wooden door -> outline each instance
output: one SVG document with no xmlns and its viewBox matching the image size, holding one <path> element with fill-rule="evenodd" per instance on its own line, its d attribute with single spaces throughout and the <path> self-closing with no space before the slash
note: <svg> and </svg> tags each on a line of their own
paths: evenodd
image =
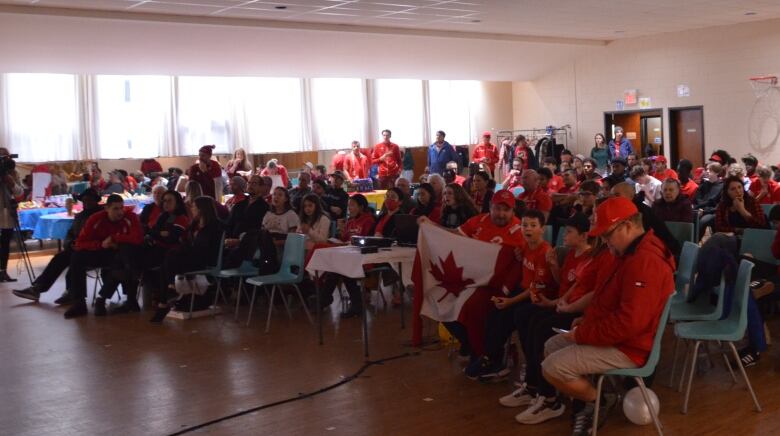
<svg viewBox="0 0 780 436">
<path fill-rule="evenodd" d="M 703 166 L 704 160 L 704 151 L 703 108 L 699 107 L 690 108 L 670 109 L 670 132 L 672 165 L 676 166 L 679 159 L 686 159 L 692 162 L 694 168 Z"/>
</svg>

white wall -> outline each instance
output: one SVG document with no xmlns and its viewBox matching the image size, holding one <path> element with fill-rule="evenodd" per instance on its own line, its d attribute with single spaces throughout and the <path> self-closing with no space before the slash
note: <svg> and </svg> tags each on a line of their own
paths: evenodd
<svg viewBox="0 0 780 436">
<path fill-rule="evenodd" d="M 583 153 L 591 150 L 593 134 L 603 131 L 603 112 L 615 110 L 615 101 L 621 99 L 624 89 L 638 88 L 640 97 L 651 97 L 653 108 L 663 108 L 702 105 L 704 109 L 705 154 L 721 147 L 738 156 L 751 152 L 768 163 L 775 164 L 780 160 L 780 152 L 776 149 L 763 153 L 751 149 L 748 143 L 748 121 L 755 99 L 747 79 L 750 76 L 770 73 L 780 75 L 780 20 L 744 24 L 615 41 L 604 47 L 589 49 L 588 53 L 571 60 L 567 65 L 544 74 L 536 80 L 513 83 L 514 128 L 536 127 L 548 124 L 573 124 L 576 143 L 572 148 Z M 689 84 L 691 96 L 683 99 L 676 96 L 677 84 Z M 664 110 L 664 140 L 668 150 L 669 138 L 668 111 Z M 775 114 L 780 118 L 780 103 Z"/>
</svg>

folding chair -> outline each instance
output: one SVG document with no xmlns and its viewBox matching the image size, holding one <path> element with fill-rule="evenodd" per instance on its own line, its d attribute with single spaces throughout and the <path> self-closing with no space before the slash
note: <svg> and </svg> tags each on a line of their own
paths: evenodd
<svg viewBox="0 0 780 436">
<path fill-rule="evenodd" d="M 217 286 L 214 303 L 212 309 L 213 314 L 216 315 L 216 310 L 220 294 L 222 296 L 223 300 L 226 304 L 228 303 L 227 299 L 222 292 L 221 286 L 221 282 L 217 276 L 222 269 L 224 245 L 226 235 L 223 231 L 220 241 L 216 264 L 217 265 L 200 270 L 187 272 L 181 275 L 189 276 L 194 275 L 205 275 L 214 278 L 217 282 Z M 191 295 L 189 318 L 191 320 L 194 307 L 194 295 Z"/>
<path fill-rule="evenodd" d="M 686 241 L 695 242 L 696 240 L 694 236 L 694 224 L 686 222 L 678 222 L 669 221 L 665 222 L 666 226 L 675 239 L 681 243 L 683 243 Z"/>
<path fill-rule="evenodd" d="M 744 337 L 747 326 L 747 313 L 748 295 L 750 291 L 750 276 L 754 263 L 742 259 L 739 266 L 733 297 L 733 301 L 729 315 L 724 319 L 709 321 L 703 321 L 679 323 L 675 325 L 675 335 L 680 338 L 695 341 L 692 355 L 690 371 L 682 409 L 683 414 L 687 413 L 697 354 L 700 346 L 705 341 L 727 342 L 750 393 L 756 409 L 759 413 L 762 410 L 748 378 L 736 348 L 733 343 L 740 340 Z M 733 371 L 724 351 L 721 349 L 727 367 L 735 383 L 737 381 Z"/>
</svg>

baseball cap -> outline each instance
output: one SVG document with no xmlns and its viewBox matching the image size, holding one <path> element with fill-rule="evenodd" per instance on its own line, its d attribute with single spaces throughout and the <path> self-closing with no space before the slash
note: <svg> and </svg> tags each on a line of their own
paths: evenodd
<svg viewBox="0 0 780 436">
<path fill-rule="evenodd" d="M 492 137 L 492 133 L 489 131 L 484 131 L 482 134 L 483 137 Z"/>
<path fill-rule="evenodd" d="M 493 196 L 491 202 L 493 204 L 502 204 L 512 209 L 515 207 L 515 198 L 510 191 L 502 189 L 503 190 L 496 191 Z"/>
<path fill-rule="evenodd" d="M 665 163 L 667 163 L 667 158 L 666 160 L 665 156 L 656 156 L 655 159 L 656 162 Z"/>
<path fill-rule="evenodd" d="M 587 216 L 580 212 L 576 212 L 569 218 L 564 222 L 564 226 L 568 226 L 573 227 L 581 233 L 588 232 L 590 229 L 590 221 Z"/>
<path fill-rule="evenodd" d="M 342 171 L 338 170 L 337 170 L 335 171 L 328 176 L 334 177 L 338 177 L 342 179 L 343 180 L 347 180 Z"/>
<path fill-rule="evenodd" d="M 715 161 L 721 163 L 723 163 L 723 159 L 717 154 L 713 153 L 709 159 L 711 161 Z"/>
<path fill-rule="evenodd" d="M 625 220 L 637 214 L 638 210 L 632 201 L 622 197 L 612 197 L 605 201 L 596 208 L 596 214 L 594 226 L 589 232 L 589 236 L 594 237 L 601 236 L 615 224 Z"/>
</svg>

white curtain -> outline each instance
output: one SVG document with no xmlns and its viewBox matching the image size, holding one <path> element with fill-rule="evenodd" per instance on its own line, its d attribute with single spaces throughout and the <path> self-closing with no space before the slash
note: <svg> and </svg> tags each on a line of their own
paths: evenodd
<svg viewBox="0 0 780 436">
<path fill-rule="evenodd" d="M 80 115 L 78 92 L 78 76 L 59 74 L 6 74 L 3 78 L 3 105 L 5 142 L 12 153 L 17 153 L 21 162 L 61 161 L 78 159 L 81 140 L 79 132 Z"/>
<path fill-rule="evenodd" d="M 431 137 L 435 137 L 435 132 L 442 129 L 446 134 L 446 140 L 454 145 L 464 145 L 471 144 L 476 134 L 473 121 L 474 109 L 477 103 L 480 89 L 480 81 L 468 81 L 430 80 L 429 84 L 430 128 Z"/>
<path fill-rule="evenodd" d="M 237 111 L 243 115 L 241 127 L 236 131 L 246 139 L 236 142 L 250 153 L 296 152 L 304 150 L 304 142 L 302 80 L 297 78 L 240 78 L 233 81 L 233 89 L 236 94 Z"/>
<path fill-rule="evenodd" d="M 368 147 L 372 144 L 365 144 L 368 140 L 366 125 L 365 101 L 366 97 L 364 84 L 362 79 L 343 78 L 326 78 L 322 79 L 311 79 L 310 83 L 312 108 L 312 121 L 313 139 L 315 148 L 320 150 L 349 149 L 352 141 L 360 141 L 363 147 Z"/>
<path fill-rule="evenodd" d="M 401 79 L 379 79 L 374 81 L 374 88 L 373 92 L 374 98 L 373 104 L 376 112 L 376 122 L 379 130 L 388 129 L 392 131 L 392 141 L 403 147 L 414 147 L 425 145 L 424 136 L 423 84 L 421 80 Z M 376 131 L 377 138 L 381 138 L 380 134 Z"/>
<path fill-rule="evenodd" d="M 170 77 L 164 76 L 96 76 L 96 100 L 98 157 L 104 159 L 139 157 L 154 157 L 162 155 L 168 149 L 171 138 L 172 123 L 169 103 L 172 90 Z"/>
<path fill-rule="evenodd" d="M 238 79 L 222 77 L 178 77 L 177 111 L 178 155 L 197 155 L 199 147 L 209 144 L 215 144 L 215 153 L 228 153 L 235 148 L 237 117 L 237 104 L 233 90 L 233 81 Z"/>
</svg>

